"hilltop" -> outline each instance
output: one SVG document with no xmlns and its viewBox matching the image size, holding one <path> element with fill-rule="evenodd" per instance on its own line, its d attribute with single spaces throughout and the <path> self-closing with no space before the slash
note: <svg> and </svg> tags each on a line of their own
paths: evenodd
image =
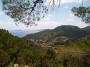
<svg viewBox="0 0 90 67">
<path fill-rule="evenodd" d="M 46 30 L 33 34 L 29 34 L 24 37 L 25 38 L 30 39 L 40 44 L 45 43 L 50 43 L 48 44 L 53 43 L 60 43 L 58 44 L 62 43 L 61 44 L 66 41 L 69 40 L 73 41 L 74 42 L 86 36 L 90 35 L 90 26 L 88 26 L 84 28 L 80 28 L 76 26 L 66 25 L 61 25 L 63 26 L 59 26 L 52 30 L 48 30 L 50 29 Z"/>
</svg>

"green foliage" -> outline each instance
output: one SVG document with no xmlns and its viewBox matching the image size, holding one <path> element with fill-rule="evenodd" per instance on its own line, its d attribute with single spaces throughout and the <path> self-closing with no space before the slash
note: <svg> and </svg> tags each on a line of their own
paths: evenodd
<svg viewBox="0 0 90 67">
<path fill-rule="evenodd" d="M 62 63 L 63 61 L 63 67 L 89 67 L 90 65 L 90 61 L 89 63 L 90 59 L 90 53 L 88 52 L 74 52 L 70 51 L 72 52 L 68 52 L 64 54 L 62 59 L 63 59 Z"/>
<path fill-rule="evenodd" d="M 88 26 L 82 29 L 89 34 L 90 34 L 90 30 L 89 32 L 90 28 L 90 26 Z"/>
<path fill-rule="evenodd" d="M 3 9 L 4 12 L 5 10 L 5 14 L 12 18 L 12 20 L 13 18 L 15 22 L 19 22 L 15 24 L 17 24 L 22 23 L 26 25 L 31 25 L 35 24 L 35 21 L 39 21 L 40 19 L 46 15 L 48 10 L 46 5 L 45 4 L 45 0 L 1 0 Z"/>
<path fill-rule="evenodd" d="M 85 37 L 79 40 L 78 41 L 73 43 L 73 42 L 68 41 L 65 46 L 59 46 L 58 49 L 58 57 L 60 60 L 61 64 L 59 64 L 63 67 L 89 67 L 90 65 L 90 36 L 86 37 Z"/>
<path fill-rule="evenodd" d="M 6 67 L 12 65 L 16 63 L 21 65 L 24 64 L 22 65 L 27 65 L 37 67 L 47 67 L 45 66 L 49 67 L 53 66 L 54 67 L 58 65 L 54 63 L 58 63 L 56 61 L 56 56 L 55 52 L 51 49 L 41 48 L 41 47 L 34 44 L 33 42 L 29 41 L 28 42 L 24 39 L 16 37 L 17 36 L 12 36 L 12 35 L 8 33 L 8 31 L 0 29 L 0 67 Z"/>
<path fill-rule="evenodd" d="M 73 14 L 78 17 L 82 19 L 82 21 L 86 22 L 84 23 L 89 23 L 90 25 L 90 7 L 85 7 L 81 6 L 79 7 L 73 7 L 72 10 Z"/>
<path fill-rule="evenodd" d="M 16 63 L 20 65 L 23 65 L 21 64 L 25 65 L 37 67 L 89 67 L 90 65 L 90 36 L 86 37 L 83 38 L 74 43 L 68 40 L 66 41 L 65 45 L 59 46 L 57 46 L 57 49 L 53 50 L 50 48 L 43 48 L 38 45 L 35 45 L 33 42 L 29 41 L 28 42 L 24 39 L 16 37 L 17 36 L 12 36 L 12 35 L 8 33 L 8 31 L 0 29 L 0 67 L 4 67 L 11 66 Z M 54 52 L 58 51 L 57 52 L 57 53 Z"/>
<path fill-rule="evenodd" d="M 10 61 L 10 57 L 9 54 L 5 51 L 1 49 L 0 50 L 0 67 L 5 66 L 9 64 L 8 62 Z"/>
</svg>

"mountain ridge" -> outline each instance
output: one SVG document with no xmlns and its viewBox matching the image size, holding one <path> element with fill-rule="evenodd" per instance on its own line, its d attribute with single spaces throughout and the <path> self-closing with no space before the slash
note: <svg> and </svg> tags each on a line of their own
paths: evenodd
<svg viewBox="0 0 90 67">
<path fill-rule="evenodd" d="M 80 28 L 76 26 L 66 25 L 61 25 L 63 26 L 59 26 L 54 29 L 50 30 L 45 30 L 37 33 L 31 34 L 26 35 L 24 38 L 32 39 L 37 42 L 47 43 L 50 42 L 58 42 L 56 41 L 60 42 L 62 40 L 68 40 L 75 41 L 86 36 L 90 35 L 90 31 L 89 33 L 90 29 L 90 26 L 84 28 Z"/>
</svg>

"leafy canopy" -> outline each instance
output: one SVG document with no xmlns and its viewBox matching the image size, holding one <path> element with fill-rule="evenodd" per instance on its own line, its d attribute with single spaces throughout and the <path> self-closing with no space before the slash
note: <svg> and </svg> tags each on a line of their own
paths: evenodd
<svg viewBox="0 0 90 67">
<path fill-rule="evenodd" d="M 36 21 L 38 21 L 45 16 L 48 12 L 48 5 L 46 5 L 46 0 L 1 0 L 2 2 L 3 9 L 7 15 L 11 17 L 13 19 L 14 19 L 15 22 L 19 22 L 15 24 L 17 24 L 22 23 L 26 25 L 34 25 L 32 24 L 36 25 L 35 22 Z M 79 7 L 73 7 L 72 9 L 72 13 L 73 11 L 74 15 L 80 18 L 82 18 L 82 22 L 83 21 L 86 23 L 90 23 L 90 7 L 85 7 L 81 6 Z M 51 0 L 50 3 L 47 4 L 53 3 L 52 4 L 53 8 L 55 4 L 55 0 Z M 61 0 L 56 0 L 59 2 L 59 6 L 61 1 Z M 83 5 L 83 0 L 82 1 L 82 5 Z"/>
<path fill-rule="evenodd" d="M 45 0 L 0 0 L 2 1 L 3 9 L 7 15 L 14 19 L 14 21 L 19 22 L 16 24 L 20 23 L 24 23 L 26 25 L 35 24 L 34 20 L 35 21 L 39 21 L 40 19 L 40 18 L 44 17 L 44 16 L 47 12 L 48 10 L 46 6 L 45 5 Z"/>
<path fill-rule="evenodd" d="M 82 21 L 86 22 L 84 23 L 89 23 L 90 25 L 90 7 L 85 7 L 81 6 L 79 7 L 73 7 L 72 10 L 73 14 L 78 17 L 82 19 Z"/>
</svg>

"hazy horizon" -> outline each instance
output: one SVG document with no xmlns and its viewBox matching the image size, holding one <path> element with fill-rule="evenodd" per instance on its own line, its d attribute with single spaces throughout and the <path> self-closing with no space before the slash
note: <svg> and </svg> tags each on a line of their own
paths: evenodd
<svg viewBox="0 0 90 67">
<path fill-rule="evenodd" d="M 19 30 L 17 29 L 24 30 L 32 30 L 47 29 L 53 29 L 58 26 L 63 25 L 73 25 L 77 26 L 81 28 L 88 26 L 88 24 L 86 24 L 83 22 L 82 22 L 80 18 L 74 16 L 71 11 L 72 7 L 78 7 L 82 4 L 82 0 L 62 0 L 60 7 L 61 8 L 56 8 L 53 12 L 49 12 L 48 15 L 47 15 L 39 21 L 35 23 L 39 25 L 35 26 L 30 26 L 28 27 L 23 24 L 19 24 L 19 26 L 15 25 L 15 22 L 12 20 L 14 19 L 12 19 L 6 15 L 5 15 L 3 10 L 2 12 L 2 8 L 1 5 L 2 7 L 1 2 L 0 0 L 0 28 L 8 30 Z M 89 6 L 90 2 L 90 0 L 84 0 L 83 6 L 84 5 L 85 6 Z M 56 7 L 58 3 L 56 2 L 55 1 L 56 5 Z M 47 4 L 49 1 L 51 0 L 47 0 Z M 54 0 L 56 1 L 58 0 Z"/>
</svg>

